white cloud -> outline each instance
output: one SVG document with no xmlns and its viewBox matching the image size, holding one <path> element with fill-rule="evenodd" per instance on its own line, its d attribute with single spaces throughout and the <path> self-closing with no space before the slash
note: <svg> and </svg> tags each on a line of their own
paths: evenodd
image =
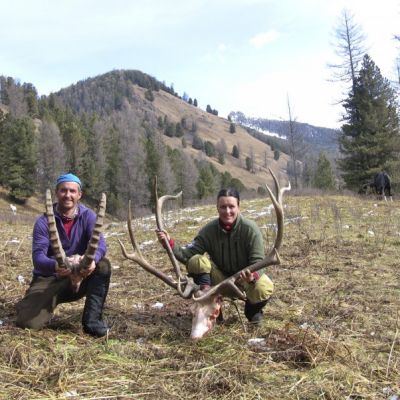
<svg viewBox="0 0 400 400">
<path fill-rule="evenodd" d="M 219 44 L 217 48 L 219 52 L 224 52 L 228 51 L 231 47 L 230 45 L 227 45 L 223 43 Z"/>
<path fill-rule="evenodd" d="M 250 44 L 256 48 L 260 48 L 267 44 L 271 43 L 275 41 L 276 41 L 279 36 L 279 34 L 276 30 L 272 29 L 270 31 L 258 33 L 249 40 Z"/>
</svg>

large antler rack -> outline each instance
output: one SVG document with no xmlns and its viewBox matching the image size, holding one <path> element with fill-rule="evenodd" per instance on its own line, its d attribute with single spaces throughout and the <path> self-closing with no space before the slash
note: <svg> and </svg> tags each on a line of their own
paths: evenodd
<svg viewBox="0 0 400 400">
<path fill-rule="evenodd" d="M 177 291 L 180 296 L 187 299 L 191 297 L 193 292 L 199 290 L 198 286 L 194 284 L 192 279 L 182 274 L 180 269 L 179 264 L 174 255 L 168 240 L 165 241 L 164 245 L 174 269 L 177 279 L 177 281 L 151 265 L 143 256 L 137 243 L 134 233 L 132 222 L 131 202 L 129 200 L 128 217 L 127 224 L 131 242 L 134 250 L 134 253 L 129 254 L 120 240 L 119 241 L 124 257 L 135 262 L 145 270 L 160 279 L 165 283 Z M 182 191 L 176 195 L 165 195 L 158 199 L 157 186 L 157 179 L 155 179 L 154 186 L 154 197 L 156 201 L 156 210 L 155 208 L 157 230 L 165 231 L 162 219 L 162 208 L 165 201 L 172 199 L 177 199 L 182 195 Z"/>
<path fill-rule="evenodd" d="M 263 259 L 249 266 L 247 266 L 218 284 L 199 296 L 193 296 L 193 301 L 200 302 L 207 300 L 211 297 L 221 294 L 227 290 L 235 293 L 237 297 L 243 300 L 246 300 L 246 294 L 235 284 L 242 272 L 247 269 L 251 272 L 255 272 L 267 266 L 273 265 L 277 265 L 281 262 L 278 251 L 281 245 L 283 236 L 283 228 L 284 220 L 283 203 L 282 201 L 284 192 L 291 189 L 290 181 L 288 186 L 281 189 L 277 179 L 271 169 L 269 169 L 274 181 L 276 194 L 272 193 L 267 184 L 266 187 L 274 207 L 277 220 L 277 232 L 273 248 L 269 254 Z"/>
</svg>

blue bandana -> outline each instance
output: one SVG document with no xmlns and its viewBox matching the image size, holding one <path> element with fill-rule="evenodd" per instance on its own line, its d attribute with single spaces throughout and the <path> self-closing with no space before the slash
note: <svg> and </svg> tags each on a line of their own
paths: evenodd
<svg viewBox="0 0 400 400">
<path fill-rule="evenodd" d="M 79 178 L 75 175 L 71 173 L 67 173 L 69 174 L 65 174 L 58 177 L 56 183 L 56 187 L 60 184 L 64 182 L 73 182 L 77 183 L 81 188 L 82 186 L 82 184 Z"/>
</svg>

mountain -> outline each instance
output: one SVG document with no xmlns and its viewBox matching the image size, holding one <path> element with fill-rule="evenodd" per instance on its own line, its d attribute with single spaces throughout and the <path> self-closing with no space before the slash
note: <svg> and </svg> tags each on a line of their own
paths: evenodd
<svg viewBox="0 0 400 400">
<path fill-rule="evenodd" d="M 301 136 L 303 140 L 308 146 L 308 150 L 317 155 L 321 151 L 325 151 L 328 155 L 337 154 L 338 150 L 338 142 L 337 140 L 340 130 L 314 126 L 306 123 L 302 123 L 294 121 L 293 125 L 296 133 Z M 243 112 L 238 111 L 229 113 L 230 118 L 236 123 L 248 128 L 250 133 L 262 140 L 262 134 L 283 139 L 283 140 L 276 140 L 284 147 L 284 141 L 288 134 L 290 128 L 289 125 L 289 121 L 285 121 L 251 117 L 246 116 Z M 270 141 L 274 139 L 266 139 Z"/>
<path fill-rule="evenodd" d="M 245 187 L 253 190 L 271 181 L 267 168 L 269 167 L 284 179 L 285 175 L 288 156 L 282 153 L 279 160 L 274 160 L 274 154 L 270 147 L 248 134 L 247 130 L 240 126 L 236 127 L 235 133 L 230 133 L 230 122 L 226 119 L 205 111 L 183 100 L 174 91 L 155 79 L 139 71 L 132 71 L 120 70 L 110 72 L 96 77 L 87 79 L 65 88 L 54 94 L 58 101 L 64 105 L 72 108 L 76 113 L 96 113 L 104 117 L 119 114 L 126 115 L 133 111 L 162 135 L 163 142 L 172 149 L 179 149 L 195 160 L 207 160 L 222 173 L 227 171 L 234 177 L 241 180 Z M 209 142 L 216 146 L 225 147 L 225 156 L 223 165 L 218 161 L 217 157 L 207 157 L 204 151 L 191 147 L 195 136 L 199 137 L 204 143 Z M 167 124 L 176 126 L 180 124 L 183 131 L 183 136 L 165 134 L 166 127 L 159 122 L 168 120 Z M 254 158 L 254 173 L 247 171 L 245 161 L 248 156 Z M 240 159 L 236 159 L 231 154 L 235 144 L 240 150 Z M 182 137 L 188 144 L 185 149 L 182 145 Z"/>
</svg>

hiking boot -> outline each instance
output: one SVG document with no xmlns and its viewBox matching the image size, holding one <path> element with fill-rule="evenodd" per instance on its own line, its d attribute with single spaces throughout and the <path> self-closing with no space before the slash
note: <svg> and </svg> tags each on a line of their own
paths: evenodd
<svg viewBox="0 0 400 400">
<path fill-rule="evenodd" d="M 263 313 L 262 311 L 259 312 L 253 315 L 249 321 L 252 324 L 256 326 L 260 326 L 261 325 L 264 318 Z"/>
<path fill-rule="evenodd" d="M 111 266 L 108 260 L 104 258 L 99 263 L 98 267 L 88 279 L 90 279 L 87 289 L 85 304 L 82 317 L 82 323 L 84 332 L 95 337 L 102 337 L 106 335 L 108 331 L 108 325 L 103 321 L 102 316 L 104 304 L 108 291 L 111 273 Z"/>
<path fill-rule="evenodd" d="M 263 312 L 262 310 L 266 304 L 268 300 L 253 304 L 246 300 L 244 313 L 249 322 L 255 325 L 259 325 L 262 323 L 263 317 Z"/>
</svg>

